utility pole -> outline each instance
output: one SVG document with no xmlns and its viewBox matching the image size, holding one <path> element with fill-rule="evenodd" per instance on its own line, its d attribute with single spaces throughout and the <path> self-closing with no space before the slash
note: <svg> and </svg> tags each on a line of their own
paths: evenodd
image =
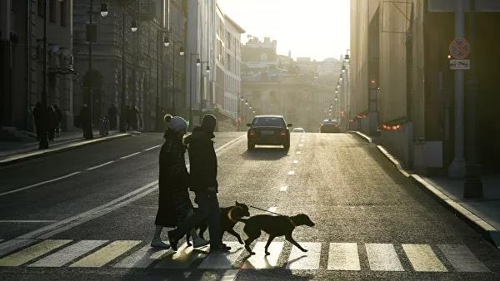
<svg viewBox="0 0 500 281">
<path fill-rule="evenodd" d="M 463 178 L 465 174 L 464 144 L 464 70 L 460 69 L 455 70 L 455 102 L 454 106 L 455 110 L 454 115 L 455 119 L 454 142 L 454 158 L 449 168 L 448 173 L 451 178 Z M 464 0 L 456 0 L 455 17 L 455 38 L 464 38 Z"/>
<path fill-rule="evenodd" d="M 48 149 L 47 128 L 47 108 L 48 104 L 47 99 L 48 98 L 47 93 L 47 19 L 48 15 L 47 2 L 48 0 L 43 1 L 44 9 L 44 16 L 43 39 L 43 80 L 41 98 L 42 109 L 41 110 L 41 128 L 39 144 L 39 149 Z"/>
<path fill-rule="evenodd" d="M 93 139 L 93 123 L 94 119 L 93 112 L 94 112 L 93 105 L 93 88 L 92 57 L 92 43 L 95 38 L 96 34 L 93 32 L 97 30 L 93 28 L 93 0 L 89 0 L 89 16 L 88 49 L 89 60 L 88 67 L 88 85 L 89 91 L 86 100 L 89 111 L 90 125 L 87 127 L 83 126 L 86 128 L 84 135 L 85 139 Z"/>
</svg>

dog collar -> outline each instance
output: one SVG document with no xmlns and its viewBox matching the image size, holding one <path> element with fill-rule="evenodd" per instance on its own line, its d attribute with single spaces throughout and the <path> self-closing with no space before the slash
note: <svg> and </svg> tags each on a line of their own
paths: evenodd
<svg viewBox="0 0 500 281">
<path fill-rule="evenodd" d="M 231 207 L 231 208 L 228 213 L 228 215 L 227 215 L 229 220 L 235 223 L 239 222 L 238 221 L 232 218 L 232 211 L 236 208 L 241 208 L 242 210 L 242 207 L 238 206 L 235 206 Z"/>
<path fill-rule="evenodd" d="M 293 227 L 297 227 L 297 226 L 294 222 L 291 217 L 288 217 L 288 218 L 290 222 L 293 226 Z"/>
</svg>

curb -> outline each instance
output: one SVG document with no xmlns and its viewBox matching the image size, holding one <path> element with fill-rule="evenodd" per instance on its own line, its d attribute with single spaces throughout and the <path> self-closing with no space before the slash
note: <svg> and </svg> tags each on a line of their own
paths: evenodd
<svg viewBox="0 0 500 281">
<path fill-rule="evenodd" d="M 398 160 L 391 155 L 383 146 L 377 145 L 378 150 L 397 168 L 399 172 L 423 189 L 431 193 L 439 203 L 450 210 L 473 228 L 477 232 L 496 247 L 500 249 L 500 231 L 479 217 L 474 214 L 442 192 L 434 186 L 426 181 L 417 174 L 411 174 L 404 170 Z M 355 131 L 354 133 L 368 142 L 373 143 L 370 137 L 362 133 Z"/>
<path fill-rule="evenodd" d="M 90 140 L 76 141 L 71 141 L 67 144 L 51 148 L 44 150 L 36 150 L 24 153 L 13 155 L 0 160 L 0 166 L 6 166 L 18 163 L 24 161 L 32 159 L 41 157 L 45 155 L 58 153 L 64 151 L 75 149 L 82 146 L 94 144 L 105 141 L 107 141 L 121 138 L 130 136 L 134 135 L 131 133 L 120 133 L 112 136 L 100 137 Z"/>
</svg>

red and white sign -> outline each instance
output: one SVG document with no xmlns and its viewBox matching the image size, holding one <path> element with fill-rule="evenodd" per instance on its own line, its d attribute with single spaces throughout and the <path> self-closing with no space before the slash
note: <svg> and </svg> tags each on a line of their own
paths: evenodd
<svg viewBox="0 0 500 281">
<path fill-rule="evenodd" d="M 455 59 L 460 60 L 466 59 L 470 53 L 470 45 L 468 41 L 465 38 L 457 37 L 450 43 L 449 48 L 450 55 Z"/>
</svg>

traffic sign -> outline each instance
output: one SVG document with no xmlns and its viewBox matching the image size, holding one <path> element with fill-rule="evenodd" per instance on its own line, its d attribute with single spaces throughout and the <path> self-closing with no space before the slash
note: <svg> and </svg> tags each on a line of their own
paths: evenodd
<svg viewBox="0 0 500 281">
<path fill-rule="evenodd" d="M 453 70 L 469 70 L 470 68 L 470 60 L 466 59 L 467 60 L 450 60 L 450 69 Z"/>
<path fill-rule="evenodd" d="M 468 56 L 470 52 L 470 45 L 468 41 L 465 38 L 457 37 L 450 43 L 449 48 L 450 55 L 455 59 L 460 60 L 466 59 Z"/>
</svg>

